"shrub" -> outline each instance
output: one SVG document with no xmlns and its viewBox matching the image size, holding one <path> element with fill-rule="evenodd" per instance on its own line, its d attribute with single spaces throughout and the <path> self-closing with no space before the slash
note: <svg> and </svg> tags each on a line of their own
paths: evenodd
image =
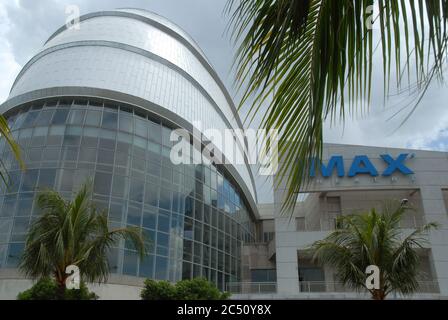
<svg viewBox="0 0 448 320">
<path fill-rule="evenodd" d="M 140 295 L 143 300 L 176 300 L 176 291 L 174 287 L 170 282 L 166 281 L 157 281 L 150 279 L 146 279 L 144 284 L 144 288 Z"/>
<path fill-rule="evenodd" d="M 144 288 L 141 293 L 141 298 L 144 300 L 224 300 L 230 298 L 230 293 L 222 292 L 216 288 L 214 284 L 203 278 L 197 278 L 190 280 L 183 280 L 173 284 L 167 281 L 157 281 L 150 279 L 146 279 Z"/>
<path fill-rule="evenodd" d="M 208 281 L 204 278 L 196 278 L 191 280 L 184 280 L 177 282 L 175 286 L 178 300 L 225 300 L 230 297 L 230 293 L 225 292 L 221 292 L 214 284 Z"/>
<path fill-rule="evenodd" d="M 59 293 L 59 288 L 57 284 L 53 279 L 47 278 L 42 278 L 37 282 L 29 289 L 18 294 L 17 299 L 20 300 L 95 300 L 99 297 L 94 293 L 89 291 L 86 285 L 82 282 L 80 285 L 80 289 L 65 289 L 63 297 Z"/>
</svg>

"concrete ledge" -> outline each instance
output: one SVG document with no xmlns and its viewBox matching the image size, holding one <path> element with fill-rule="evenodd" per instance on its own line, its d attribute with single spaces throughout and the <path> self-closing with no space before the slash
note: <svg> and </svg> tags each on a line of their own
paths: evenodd
<svg viewBox="0 0 448 320">
<path fill-rule="evenodd" d="M 140 300 L 140 293 L 143 287 L 144 278 L 112 274 L 109 278 L 107 283 L 99 284 L 88 284 L 89 289 L 97 294 L 100 300 Z M 0 300 L 15 300 L 18 294 L 19 293 L 30 288 L 34 283 L 34 281 L 26 278 L 17 271 L 17 269 L 0 269 Z"/>
</svg>

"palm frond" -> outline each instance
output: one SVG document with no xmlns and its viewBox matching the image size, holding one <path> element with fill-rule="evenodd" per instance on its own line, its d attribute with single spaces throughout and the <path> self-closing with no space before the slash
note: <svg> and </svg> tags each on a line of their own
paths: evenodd
<svg viewBox="0 0 448 320">
<path fill-rule="evenodd" d="M 67 266 L 74 264 L 79 267 L 83 279 L 90 282 L 101 282 L 106 281 L 110 271 L 107 257 L 111 249 L 116 246 L 121 239 L 128 239 L 133 243 L 138 254 L 143 257 L 145 253 L 144 242 L 139 228 L 133 227 L 110 229 L 108 224 L 106 212 L 99 212 L 92 201 L 92 193 L 91 182 L 87 182 L 79 190 L 72 201 L 65 200 L 60 194 L 51 190 L 45 190 L 40 192 L 37 198 L 37 204 L 42 209 L 42 213 L 33 223 L 27 236 L 24 252 L 19 266 L 21 271 L 26 275 L 33 278 L 40 278 L 55 275 L 59 283 L 63 283 L 66 276 L 65 271 Z"/>
<path fill-rule="evenodd" d="M 382 56 L 382 65 L 384 76 L 384 92 L 386 97 L 393 79 L 398 88 L 416 78 L 416 87 L 420 94 L 408 115 L 415 109 L 433 78 L 443 79 L 442 71 L 447 49 L 446 17 L 448 0 L 387 0 L 342 0 L 338 1 L 328 0 L 229 0 L 226 10 L 230 17 L 231 35 L 238 46 L 235 62 L 237 87 L 243 91 L 240 107 L 247 103 L 251 106 L 248 115 L 250 121 L 258 114 L 263 114 L 262 127 L 266 129 L 280 129 L 280 134 L 278 147 L 280 162 L 276 187 L 283 182 L 287 187 L 282 209 L 291 209 L 295 204 L 298 193 L 305 189 L 310 180 L 311 160 L 321 161 L 323 141 L 322 134 L 323 122 L 328 118 L 331 122 L 344 121 L 346 114 L 367 111 L 371 98 L 373 59 L 375 48 L 373 32 L 370 23 L 374 20 L 374 26 L 380 30 L 378 35 Z M 372 17 L 373 6 L 377 6 L 377 15 Z M 411 75 L 410 65 L 416 65 Z"/>
<path fill-rule="evenodd" d="M 25 165 L 23 160 L 21 156 L 21 151 L 19 145 L 15 141 L 13 137 L 7 122 L 3 115 L 0 115 L 0 137 L 4 138 L 7 144 L 11 150 L 15 158 L 18 162 L 21 169 L 25 169 Z M 6 186 L 9 182 L 9 178 L 7 168 L 4 162 L 0 160 L 0 178 Z"/>
<path fill-rule="evenodd" d="M 419 268 L 420 260 L 418 249 L 423 247 L 427 240 L 428 232 L 438 227 L 438 223 L 429 223 L 418 228 L 403 238 L 403 232 L 400 228 L 400 221 L 405 213 L 412 208 L 402 205 L 397 201 L 386 201 L 383 206 L 383 212 L 377 212 L 375 208 L 366 213 L 344 216 L 340 218 L 342 228 L 332 232 L 324 239 L 316 242 L 307 249 L 313 251 L 313 259 L 322 265 L 331 266 L 336 272 L 336 276 L 345 285 L 358 290 L 366 287 L 365 283 L 366 277 L 365 270 L 370 265 L 376 265 L 380 270 L 380 290 L 385 296 L 393 291 L 406 295 L 415 292 L 418 288 L 418 280 L 421 273 Z M 373 296 L 378 294 L 377 289 L 371 291 Z"/>
</svg>

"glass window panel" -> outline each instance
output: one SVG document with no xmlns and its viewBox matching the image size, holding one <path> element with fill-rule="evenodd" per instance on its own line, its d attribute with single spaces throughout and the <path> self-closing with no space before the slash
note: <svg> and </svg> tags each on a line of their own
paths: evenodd
<svg viewBox="0 0 448 320">
<path fill-rule="evenodd" d="M 135 117 L 135 134 L 143 137 L 147 138 L 148 134 L 148 132 L 147 121 L 139 118 Z"/>
<path fill-rule="evenodd" d="M 162 166 L 161 177 L 166 180 L 170 182 L 172 181 L 172 169 L 168 167 L 164 166 Z"/>
<path fill-rule="evenodd" d="M 143 220 L 142 227 L 155 230 L 156 226 L 156 217 L 157 219 L 156 213 L 152 211 L 144 210 L 143 215 Z"/>
<path fill-rule="evenodd" d="M 53 188 L 56 175 L 56 169 L 41 169 L 40 171 L 39 178 L 38 187 L 41 188 Z"/>
<path fill-rule="evenodd" d="M 185 198 L 185 215 L 188 216 L 192 217 L 193 215 L 193 201 L 192 197 L 189 196 Z"/>
<path fill-rule="evenodd" d="M 15 217 L 14 219 L 14 223 L 12 233 L 18 234 L 19 233 L 26 233 L 28 229 L 30 218 L 28 217 Z"/>
<path fill-rule="evenodd" d="M 149 162 L 148 165 L 147 169 L 147 173 L 148 173 L 157 177 L 159 177 L 161 172 L 161 167 L 159 163 Z"/>
<path fill-rule="evenodd" d="M 11 193 L 17 192 L 19 188 L 20 183 L 21 173 L 20 171 L 11 171 L 13 172 L 9 172 L 9 176 L 8 183 L 7 191 Z"/>
<path fill-rule="evenodd" d="M 98 153 L 98 163 L 113 165 L 114 159 L 114 151 L 100 149 Z"/>
<path fill-rule="evenodd" d="M 93 148 L 88 148 L 82 147 L 80 148 L 79 157 L 79 161 L 82 162 L 93 162 L 93 164 L 96 160 L 97 153 L 97 149 Z"/>
<path fill-rule="evenodd" d="M 117 146 L 116 148 L 117 152 L 123 153 L 126 154 L 130 154 L 131 146 L 131 144 L 129 143 L 124 142 L 120 141 L 117 141 Z"/>
<path fill-rule="evenodd" d="M 194 247 L 193 256 L 193 262 L 198 263 L 202 263 L 202 244 L 197 242 L 194 242 L 193 247 Z"/>
<path fill-rule="evenodd" d="M 31 142 L 31 146 L 40 146 L 45 145 L 48 128 L 46 127 L 38 127 L 34 129 L 32 140 Z"/>
<path fill-rule="evenodd" d="M 35 188 L 37 183 L 38 176 L 39 170 L 35 169 L 31 170 L 30 169 L 25 171 L 23 175 L 23 179 L 21 189 L 22 192 L 25 192 L 34 191 Z"/>
<path fill-rule="evenodd" d="M 210 247 L 204 245 L 203 248 L 203 265 L 208 266 L 209 266 L 210 262 Z"/>
<path fill-rule="evenodd" d="M 157 246 L 169 247 L 169 235 L 161 232 L 157 232 Z M 159 222 L 160 220 L 160 215 L 159 217 Z"/>
<path fill-rule="evenodd" d="M 172 130 L 166 127 L 162 127 L 162 144 L 166 146 L 171 146 L 172 144 L 171 140 L 170 142 L 170 137 Z"/>
<path fill-rule="evenodd" d="M 93 110 L 88 110 L 86 115 L 85 124 L 91 126 L 99 126 L 101 118 L 101 112 Z"/>
<path fill-rule="evenodd" d="M 7 195 L 5 198 L 3 205 L 2 210 L 0 213 L 1 216 L 6 217 L 10 217 L 14 215 L 16 210 L 17 201 L 16 199 L 16 195 Z"/>
<path fill-rule="evenodd" d="M 145 202 L 148 205 L 154 206 L 158 206 L 159 188 L 158 184 L 154 183 L 146 183 Z"/>
<path fill-rule="evenodd" d="M 102 124 L 102 128 L 117 130 L 118 118 L 118 114 L 116 113 L 109 112 L 105 112 L 103 113 Z"/>
<path fill-rule="evenodd" d="M 127 154 L 129 153 L 117 152 L 115 154 L 115 165 L 122 166 L 128 167 L 130 160 L 130 156 Z"/>
<path fill-rule="evenodd" d="M 33 148 L 28 150 L 28 158 L 30 162 L 38 162 L 41 160 L 42 154 L 42 148 Z"/>
<path fill-rule="evenodd" d="M 110 193 L 112 176 L 109 174 L 98 172 L 95 173 L 94 186 L 94 192 L 100 194 L 109 195 Z"/>
<path fill-rule="evenodd" d="M 154 256 L 152 255 L 146 255 L 140 263 L 139 270 L 139 276 L 142 277 L 148 278 L 152 278 L 154 277 L 153 273 L 154 269 Z"/>
<path fill-rule="evenodd" d="M 172 191 L 168 189 L 164 188 L 161 188 L 160 193 L 159 207 L 163 209 L 170 210 L 171 210 L 172 195 Z"/>
<path fill-rule="evenodd" d="M 74 109 L 70 111 L 69 119 L 68 123 L 76 125 L 81 125 L 84 123 L 84 119 L 86 112 L 86 110 L 82 110 Z"/>
<path fill-rule="evenodd" d="M 187 262 L 183 262 L 182 267 L 182 279 L 189 279 L 191 278 L 192 268 L 192 264 Z"/>
<path fill-rule="evenodd" d="M 58 107 L 61 108 L 67 108 L 71 106 L 73 102 L 72 100 L 68 99 L 63 99 L 65 100 L 60 100 L 59 103 Z"/>
<path fill-rule="evenodd" d="M 203 226 L 201 222 L 195 221 L 194 230 L 194 239 L 199 242 L 201 242 L 203 241 L 202 237 L 203 233 Z"/>
<path fill-rule="evenodd" d="M 159 214 L 158 219 L 158 225 L 157 227 L 159 231 L 165 232 L 169 232 L 169 216 L 161 214 Z"/>
<path fill-rule="evenodd" d="M 40 112 L 39 116 L 36 120 L 35 123 L 36 126 L 45 126 L 50 124 L 54 111 L 55 110 L 42 110 L 44 111 Z"/>
<path fill-rule="evenodd" d="M 110 272 L 113 273 L 118 273 L 119 269 L 118 264 L 118 249 L 115 248 L 110 250 L 107 256 L 109 265 L 110 267 Z"/>
<path fill-rule="evenodd" d="M 72 170 L 68 170 L 64 169 L 66 170 L 60 170 L 60 187 L 61 191 L 72 191 L 73 185 L 73 179 L 74 171 Z"/>
<path fill-rule="evenodd" d="M 13 220 L 11 219 L 0 219 L 0 233 L 1 237 L 3 237 L 5 235 L 8 237 L 12 227 Z M 3 241 L 6 242 L 7 242 L 7 239 Z M 3 239 L 3 238 L 0 239 L 4 240 Z"/>
<path fill-rule="evenodd" d="M 132 144 L 133 142 L 133 136 L 129 134 L 120 132 L 118 132 L 117 139 L 120 143 L 121 142 L 128 144 Z"/>
<path fill-rule="evenodd" d="M 18 203 L 17 216 L 27 216 L 31 215 L 32 212 L 33 198 L 20 198 Z"/>
<path fill-rule="evenodd" d="M 139 137 L 137 135 L 134 139 L 134 145 L 141 148 L 145 150 L 147 147 L 147 140 Z"/>
<path fill-rule="evenodd" d="M 119 123 L 119 127 L 121 131 L 124 131 L 129 133 L 133 133 L 133 119 L 132 115 L 130 115 L 124 112 L 120 112 Z"/>
<path fill-rule="evenodd" d="M 136 253 L 125 249 L 124 253 L 123 266 L 123 274 L 132 275 L 136 275 L 137 273 L 137 263 L 138 257 Z"/>
<path fill-rule="evenodd" d="M 210 206 L 204 204 L 204 223 L 210 224 L 211 223 L 211 219 L 210 214 L 211 216 L 210 207 Z"/>
<path fill-rule="evenodd" d="M 114 197 L 127 198 L 128 194 L 129 182 L 129 178 L 122 176 L 114 175 L 113 181 L 112 194 Z"/>
<path fill-rule="evenodd" d="M 209 245 L 210 243 L 210 228 L 208 226 L 204 225 L 203 239 L 203 243 Z"/>
<path fill-rule="evenodd" d="M 185 218 L 184 227 L 184 238 L 187 239 L 193 239 L 193 220 L 189 219 L 190 218 Z"/>
<path fill-rule="evenodd" d="M 142 214 L 141 212 L 141 208 L 130 205 L 128 207 L 127 220 L 127 224 L 131 225 L 140 226 L 141 222 L 141 218 Z"/>
<path fill-rule="evenodd" d="M 161 125 L 150 120 L 148 121 L 149 127 L 149 138 L 154 141 L 158 143 L 161 143 L 161 130 L 162 126 Z"/>
<path fill-rule="evenodd" d="M 65 133 L 64 144 L 78 145 L 81 138 L 80 136 L 82 135 L 82 127 L 78 126 L 67 126 L 66 129 Z"/>
<path fill-rule="evenodd" d="M 194 216 L 196 220 L 202 221 L 203 219 L 203 209 L 202 202 L 201 202 L 197 200 L 195 202 L 195 214 Z"/>
<path fill-rule="evenodd" d="M 134 201 L 143 202 L 144 186 L 144 182 L 141 180 L 133 178 L 132 180 L 131 178 L 130 191 L 129 198 Z"/>
<path fill-rule="evenodd" d="M 146 246 L 147 246 L 147 248 L 150 252 L 154 252 L 154 249 L 156 241 L 156 231 L 154 230 L 142 229 L 142 236 Z"/>
<path fill-rule="evenodd" d="M 125 209 L 125 204 L 123 203 L 111 203 L 110 208 L 108 213 L 109 215 L 109 220 L 121 222 L 123 219 L 123 213 Z"/>
<path fill-rule="evenodd" d="M 116 136 L 116 132 L 114 131 L 106 130 L 102 130 L 100 131 L 99 142 L 99 147 L 101 148 L 108 149 L 112 150 L 115 149 Z"/>
<path fill-rule="evenodd" d="M 52 124 L 58 125 L 59 124 L 64 124 L 66 121 L 69 111 L 68 109 L 57 109 L 52 119 Z"/>
<path fill-rule="evenodd" d="M 31 111 L 33 112 L 28 112 L 21 127 L 23 128 L 33 126 L 34 122 L 38 116 L 40 112 L 41 111 Z"/>
<path fill-rule="evenodd" d="M 62 159 L 65 161 L 76 161 L 77 159 L 78 152 L 78 148 L 74 147 L 66 147 L 62 149 Z"/>
<path fill-rule="evenodd" d="M 24 248 L 24 243 L 14 243 L 9 245 L 8 256 L 6 267 L 11 268 L 15 268 L 17 267 Z"/>
<path fill-rule="evenodd" d="M 213 228 L 211 228 L 210 236 L 211 238 L 211 245 L 216 248 L 217 246 L 218 248 L 218 233 L 217 229 Z"/>
<path fill-rule="evenodd" d="M 161 246 L 157 246 L 156 250 L 156 254 L 162 256 L 168 256 L 168 247 Z"/>
<path fill-rule="evenodd" d="M 165 280 L 167 279 L 168 259 L 163 257 L 159 257 L 159 255 L 156 259 L 155 278 L 155 279 L 160 280 Z"/>
<path fill-rule="evenodd" d="M 173 192 L 172 204 L 172 208 L 173 212 L 181 213 L 181 194 L 177 192 Z"/>
</svg>

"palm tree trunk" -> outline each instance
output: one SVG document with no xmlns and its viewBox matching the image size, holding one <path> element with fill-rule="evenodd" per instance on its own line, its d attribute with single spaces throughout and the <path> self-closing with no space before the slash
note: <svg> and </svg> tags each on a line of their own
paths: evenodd
<svg viewBox="0 0 448 320">
<path fill-rule="evenodd" d="M 65 275 L 61 275 L 57 274 L 55 276 L 56 280 L 55 278 L 58 287 L 57 294 L 57 299 L 59 300 L 63 300 L 65 299 L 65 295 L 66 283 L 65 285 L 66 280 L 66 276 Z"/>
<path fill-rule="evenodd" d="M 379 290 L 374 290 L 372 293 L 372 299 L 375 300 L 384 300 L 386 296 L 385 293 L 386 292 L 382 289 L 377 289 Z"/>
</svg>

